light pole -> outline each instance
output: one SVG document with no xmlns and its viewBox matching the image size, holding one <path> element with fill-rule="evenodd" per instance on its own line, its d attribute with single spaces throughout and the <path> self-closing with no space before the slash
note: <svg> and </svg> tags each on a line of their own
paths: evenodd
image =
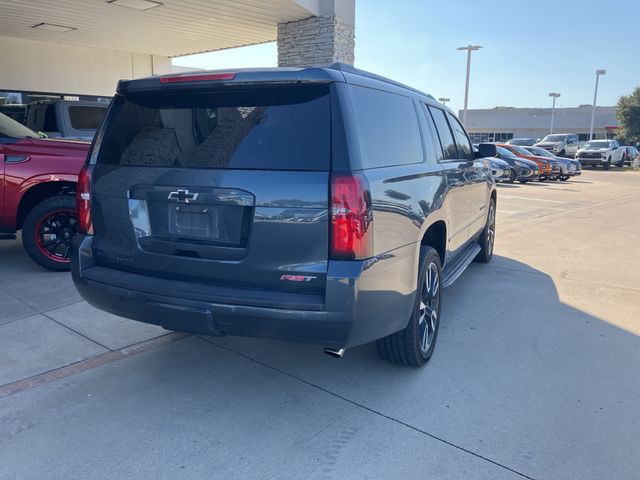
<svg viewBox="0 0 640 480">
<path fill-rule="evenodd" d="M 595 73 L 596 73 L 596 79 L 594 95 L 591 118 L 590 127 L 589 140 L 593 140 L 594 121 L 595 117 L 595 113 L 597 98 L 598 86 L 599 80 L 599 76 L 606 74 L 606 70 L 602 69 L 598 69 Z"/>
<path fill-rule="evenodd" d="M 553 132 L 554 125 L 555 111 L 556 99 L 561 96 L 561 93 L 552 92 L 548 93 L 549 97 L 553 97 L 552 110 L 551 116 L 550 133 L 551 135 Z"/>
<path fill-rule="evenodd" d="M 451 100 L 448 98 L 444 98 L 442 97 L 438 99 L 443 105 L 447 105 L 445 104 Z"/>
<path fill-rule="evenodd" d="M 457 50 L 466 50 L 467 52 L 466 82 L 465 87 L 464 106 L 462 123 L 466 127 L 467 120 L 468 98 L 469 84 L 470 76 L 470 72 L 471 52 L 477 50 L 483 47 L 476 45 L 471 45 L 471 44 L 465 47 L 458 47 Z"/>
</svg>

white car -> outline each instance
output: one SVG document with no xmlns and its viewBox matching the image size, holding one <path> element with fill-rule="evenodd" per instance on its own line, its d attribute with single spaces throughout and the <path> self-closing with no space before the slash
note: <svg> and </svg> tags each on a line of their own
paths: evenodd
<svg viewBox="0 0 640 480">
<path fill-rule="evenodd" d="M 576 159 L 584 166 L 588 165 L 593 166 L 601 165 L 605 170 L 609 169 L 611 165 L 615 165 L 620 166 L 624 160 L 624 149 L 621 148 L 617 140 L 592 140 L 585 143 L 576 153 Z"/>
</svg>

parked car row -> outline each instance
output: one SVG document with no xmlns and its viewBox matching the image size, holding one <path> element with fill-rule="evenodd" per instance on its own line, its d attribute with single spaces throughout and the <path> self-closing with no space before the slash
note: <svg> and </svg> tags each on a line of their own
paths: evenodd
<svg viewBox="0 0 640 480">
<path fill-rule="evenodd" d="M 507 143 L 503 144 L 496 144 L 497 153 L 495 158 L 484 160 L 486 167 L 490 168 L 495 180 L 499 182 L 515 182 L 526 183 L 530 181 L 565 181 L 582 173 L 580 162 L 572 159 L 557 157 L 546 150 L 535 146 L 522 146 Z"/>
<path fill-rule="evenodd" d="M 633 146 L 621 146 L 618 140 L 610 139 L 591 140 L 586 142 L 578 141 L 577 134 L 549 134 L 539 141 L 531 138 L 514 138 L 507 141 L 507 145 L 524 147 L 525 148 L 536 147 L 536 155 L 542 155 L 543 149 L 556 159 L 567 158 L 578 160 L 582 166 L 600 166 L 607 170 L 612 166 L 620 167 L 633 164 L 640 154 L 637 148 Z"/>
</svg>

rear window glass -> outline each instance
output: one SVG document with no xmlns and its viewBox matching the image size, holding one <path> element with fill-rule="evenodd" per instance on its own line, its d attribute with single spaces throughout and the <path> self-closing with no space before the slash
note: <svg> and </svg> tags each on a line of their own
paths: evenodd
<svg viewBox="0 0 640 480">
<path fill-rule="evenodd" d="M 353 86 L 350 91 L 356 122 L 356 126 L 358 134 L 361 158 L 363 168 L 372 168 L 423 162 L 423 149 L 416 110 L 410 98 L 400 95 L 363 87 Z"/>
<path fill-rule="evenodd" d="M 109 164 L 168 167 L 237 169 L 302 170 L 328 170 L 330 163 L 330 102 L 328 85 L 274 87 L 246 90 L 229 90 L 214 92 L 171 94 L 153 92 L 127 97 L 117 96 L 103 137 L 97 162 Z"/>
<path fill-rule="evenodd" d="M 80 130 L 94 130 L 99 127 L 105 115 L 106 108 L 100 107 L 76 106 L 70 106 L 68 110 L 69 112 L 69 117 L 72 128 Z"/>
</svg>

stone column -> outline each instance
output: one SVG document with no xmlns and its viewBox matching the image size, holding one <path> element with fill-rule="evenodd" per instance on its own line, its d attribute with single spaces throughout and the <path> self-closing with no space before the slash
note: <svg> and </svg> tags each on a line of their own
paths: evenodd
<svg viewBox="0 0 640 480">
<path fill-rule="evenodd" d="M 355 4 L 353 0 L 321 0 L 319 15 L 293 22 L 278 24 L 277 42 L 278 48 L 278 66 L 286 67 L 326 66 L 336 62 L 340 62 L 352 65 L 354 61 L 355 38 L 354 17 Z M 338 10 L 336 6 L 336 2 L 341 2 Z M 345 3 L 349 4 L 352 8 L 345 8 Z"/>
</svg>

